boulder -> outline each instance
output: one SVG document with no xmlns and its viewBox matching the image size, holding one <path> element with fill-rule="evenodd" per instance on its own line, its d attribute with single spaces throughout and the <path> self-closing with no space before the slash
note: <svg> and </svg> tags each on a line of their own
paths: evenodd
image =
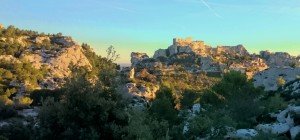
<svg viewBox="0 0 300 140">
<path fill-rule="evenodd" d="M 18 111 L 18 114 L 23 116 L 26 117 L 37 117 L 38 115 L 38 113 L 36 109 L 24 109 L 20 111 Z"/>
<path fill-rule="evenodd" d="M 296 113 L 298 116 L 300 113 L 300 106 L 289 106 L 289 110 L 292 112 Z"/>
<path fill-rule="evenodd" d="M 300 126 L 294 126 L 296 127 L 292 127 L 290 130 L 291 138 L 294 140 L 296 136 L 300 133 Z"/>
<path fill-rule="evenodd" d="M 0 128 L 5 126 L 9 126 L 10 124 L 6 122 L 2 121 L 1 123 L 0 121 Z"/>
<path fill-rule="evenodd" d="M 201 110 L 201 105 L 199 104 L 194 104 L 192 108 L 193 113 L 199 113 Z"/>
<path fill-rule="evenodd" d="M 282 111 L 278 114 L 277 115 L 277 121 L 280 123 L 286 123 L 286 118 L 287 114 L 289 111 L 290 110 L 286 109 Z"/>
<path fill-rule="evenodd" d="M 251 139 L 251 138 L 256 136 L 257 134 L 258 136 L 258 132 L 256 130 L 252 129 L 239 129 L 233 132 L 229 132 L 226 137 L 237 139 Z"/>
<path fill-rule="evenodd" d="M 256 129 L 262 131 L 266 133 L 279 134 L 277 135 L 283 134 L 289 131 L 290 130 L 290 126 L 288 124 L 284 123 L 275 123 L 271 124 L 260 124 L 256 126 Z"/>
<path fill-rule="evenodd" d="M 183 134 L 186 134 L 189 130 L 188 125 L 189 127 L 189 123 L 187 121 L 183 128 Z"/>
</svg>

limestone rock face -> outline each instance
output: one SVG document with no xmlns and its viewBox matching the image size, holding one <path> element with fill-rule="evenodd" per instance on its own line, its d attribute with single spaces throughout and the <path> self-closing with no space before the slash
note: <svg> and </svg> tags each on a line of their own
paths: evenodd
<svg viewBox="0 0 300 140">
<path fill-rule="evenodd" d="M 82 66 L 86 66 L 91 68 L 91 65 L 86 57 L 83 53 L 83 51 L 81 47 L 79 46 L 73 46 L 66 48 L 62 49 L 62 53 L 59 54 L 59 56 L 52 58 L 48 58 L 46 62 L 46 63 L 50 64 L 51 73 L 60 77 L 69 76 L 70 72 L 69 67 L 70 64 L 75 64 L 75 65 L 80 67 Z"/>
<path fill-rule="evenodd" d="M 135 77 L 135 69 L 133 68 L 131 68 L 129 73 L 129 77 L 130 79 L 134 79 Z"/>
<path fill-rule="evenodd" d="M 266 91 L 274 91 L 278 89 L 277 80 L 278 77 L 282 76 L 286 82 L 286 83 L 292 81 L 296 79 L 297 75 L 299 76 L 300 74 L 300 68 L 287 68 L 273 67 L 260 72 L 256 73 L 253 78 L 254 78 L 254 86 L 256 87 L 260 86 L 264 86 Z"/>
<path fill-rule="evenodd" d="M 165 52 L 168 50 L 164 49 L 160 49 L 156 51 L 155 52 L 153 58 L 156 59 L 159 57 L 167 57 L 167 53 Z"/>
<path fill-rule="evenodd" d="M 208 70 L 212 67 L 211 66 L 213 63 L 212 59 L 208 57 L 201 57 L 201 66 L 203 70 Z"/>
<path fill-rule="evenodd" d="M 293 81 L 290 83 L 285 85 L 280 91 L 282 94 L 289 94 L 293 97 L 298 96 L 300 95 L 300 77 L 299 75 L 295 77 L 297 77 L 297 80 Z"/>
<path fill-rule="evenodd" d="M 138 63 L 144 60 L 149 58 L 149 56 L 145 53 L 132 52 L 131 55 L 131 62 L 132 66 L 134 66 Z"/>
<path fill-rule="evenodd" d="M 38 54 L 21 54 L 20 57 L 20 59 L 24 59 L 30 62 L 34 68 L 40 69 L 42 65 L 44 62 L 43 63 L 43 59 L 42 55 Z"/>
<path fill-rule="evenodd" d="M 139 85 L 139 86 L 134 83 L 127 83 L 125 86 L 126 89 L 128 94 L 138 97 L 145 97 L 147 99 L 154 99 L 155 97 L 155 93 L 159 90 L 159 86 L 157 85 L 153 85 L 148 87 L 144 85 Z"/>
<path fill-rule="evenodd" d="M 35 37 L 34 41 L 36 42 L 34 43 L 41 44 L 42 44 L 44 40 L 46 40 L 50 41 L 50 38 L 47 36 L 37 36 L 39 37 Z"/>
<path fill-rule="evenodd" d="M 80 67 L 82 66 L 86 66 L 90 69 L 92 67 L 89 61 L 83 53 L 82 47 L 75 45 L 74 46 L 66 47 L 61 48 L 59 51 L 45 52 L 40 50 L 32 51 L 34 52 L 29 51 L 25 52 L 20 55 L 20 59 L 24 59 L 28 61 L 32 64 L 32 66 L 38 69 L 42 69 L 42 66 L 46 66 L 49 72 L 49 75 L 53 78 L 63 78 L 68 76 L 71 72 L 69 68 L 70 64 L 73 64 Z M 51 81 L 53 80 L 49 79 L 47 79 Z"/>
<path fill-rule="evenodd" d="M 295 65 L 293 64 L 297 63 L 297 58 L 294 58 L 289 54 L 285 52 L 277 52 L 273 53 L 269 51 L 261 51 L 260 53 L 262 57 L 266 60 L 268 65 L 271 67 L 279 67 L 277 66 L 281 67 Z"/>
<path fill-rule="evenodd" d="M 218 54 L 224 53 L 233 54 L 231 53 L 242 55 L 240 56 L 249 54 L 248 52 L 243 45 L 238 45 L 236 46 L 218 46 L 216 50 L 217 55 Z"/>
</svg>

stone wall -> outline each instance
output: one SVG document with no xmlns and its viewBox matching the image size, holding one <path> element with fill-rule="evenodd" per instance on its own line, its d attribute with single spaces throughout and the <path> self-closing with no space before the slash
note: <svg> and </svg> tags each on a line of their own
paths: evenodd
<svg viewBox="0 0 300 140">
<path fill-rule="evenodd" d="M 191 42 L 192 44 L 192 39 L 193 38 L 189 37 L 184 39 L 180 38 L 174 38 L 173 41 L 173 45 L 176 46 L 186 46 L 190 44 Z"/>
</svg>

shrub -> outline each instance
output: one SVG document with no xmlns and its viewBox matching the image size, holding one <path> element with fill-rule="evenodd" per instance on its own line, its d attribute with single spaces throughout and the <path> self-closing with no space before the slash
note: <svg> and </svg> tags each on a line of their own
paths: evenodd
<svg viewBox="0 0 300 140">
<path fill-rule="evenodd" d="M 16 101 L 16 105 L 20 107 L 29 107 L 33 101 L 31 98 L 27 97 L 23 97 L 25 96 L 18 98 Z"/>
</svg>

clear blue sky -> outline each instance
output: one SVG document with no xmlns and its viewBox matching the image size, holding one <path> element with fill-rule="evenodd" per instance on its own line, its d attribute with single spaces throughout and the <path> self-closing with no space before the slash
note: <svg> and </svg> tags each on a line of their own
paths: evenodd
<svg viewBox="0 0 300 140">
<path fill-rule="evenodd" d="M 192 37 L 196 40 L 202 40 L 214 47 L 217 45 L 232 45 L 243 44 L 252 53 L 256 53 L 260 50 L 285 51 L 296 55 L 300 54 L 300 0 L 0 0 L 0 23 L 6 26 L 11 25 L 24 29 L 29 29 L 47 33 L 54 33 L 61 32 L 65 35 L 72 36 L 76 41 L 88 43 L 100 54 L 104 54 L 107 47 L 113 45 L 121 56 L 119 63 L 126 63 L 130 61 L 130 54 L 132 51 L 145 52 L 151 56 L 156 49 L 163 48 L 167 48 L 172 42 L 172 38 L 177 37 Z"/>
</svg>

